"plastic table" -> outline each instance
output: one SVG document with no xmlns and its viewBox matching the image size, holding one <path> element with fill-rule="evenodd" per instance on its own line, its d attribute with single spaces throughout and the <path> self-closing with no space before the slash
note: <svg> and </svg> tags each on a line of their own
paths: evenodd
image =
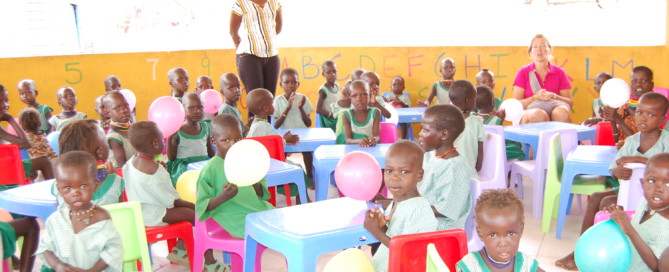
<svg viewBox="0 0 669 272">
<path fill-rule="evenodd" d="M 331 145 L 336 143 L 336 136 L 332 129 L 328 128 L 301 128 L 299 129 L 278 129 L 277 131 L 280 135 L 284 135 L 288 131 L 292 132 L 291 133 L 299 136 L 300 140 L 296 145 L 285 145 L 284 151 L 290 153 L 309 152 L 313 152 L 318 146 L 323 145 Z"/>
<path fill-rule="evenodd" d="M 57 201 L 55 196 L 51 194 L 51 190 L 54 180 L 49 180 L 21 186 L 6 190 L 0 192 L 0 207 L 1 207 L 11 213 L 40 218 L 44 223 L 51 214 L 57 210 Z"/>
<path fill-rule="evenodd" d="M 295 183 L 298 187 L 299 195 L 301 203 L 307 203 L 307 199 L 306 186 L 304 180 L 304 173 L 302 168 L 285 162 L 270 158 L 270 168 L 265 178 L 267 182 L 267 186 L 277 186 L 291 183 Z M 201 170 L 208 161 L 201 161 L 188 164 L 187 170 Z"/>
<path fill-rule="evenodd" d="M 330 183 L 330 177 L 340 159 L 344 157 L 345 155 L 354 151 L 363 151 L 373 156 L 377 161 L 381 167 L 385 167 L 385 156 L 387 151 L 391 144 L 378 144 L 372 147 L 361 147 L 358 145 L 354 145 L 324 145 L 317 148 L 314 153 L 314 175 L 316 195 L 316 201 L 319 201 L 327 199 L 328 184 Z"/>
<path fill-rule="evenodd" d="M 422 118 L 422 116 L 426 110 L 428 108 L 426 107 L 411 107 L 407 108 L 397 108 L 396 110 L 398 113 L 398 123 L 417 123 L 421 122 Z"/>
<path fill-rule="evenodd" d="M 533 151 L 533 157 L 536 158 L 540 132 L 545 130 L 566 129 L 572 128 L 577 130 L 577 138 L 579 141 L 584 140 L 591 140 L 593 143 L 595 139 L 595 128 L 569 123 L 552 121 L 548 122 L 544 122 L 510 126 L 504 126 L 504 135 L 506 140 L 510 140 L 522 143 L 524 144 L 524 150 L 526 154 L 528 154 L 527 145 L 531 146 Z"/>
<path fill-rule="evenodd" d="M 249 214 L 246 218 L 244 271 L 253 271 L 256 258 L 256 250 L 259 244 L 275 250 L 286 256 L 289 271 L 316 271 L 316 263 L 319 256 L 325 253 L 378 242 L 363 226 L 365 212 L 374 204 L 345 197 L 334 199 Z"/>
<path fill-rule="evenodd" d="M 591 174 L 591 175 L 610 176 L 609 167 L 614 160 L 618 150 L 613 146 L 581 145 L 576 145 L 568 154 L 564 162 L 564 166 L 561 181 L 561 187 L 560 196 L 556 237 L 560 240 L 563 225 L 569 204 L 571 190 L 574 178 L 578 175 Z"/>
</svg>

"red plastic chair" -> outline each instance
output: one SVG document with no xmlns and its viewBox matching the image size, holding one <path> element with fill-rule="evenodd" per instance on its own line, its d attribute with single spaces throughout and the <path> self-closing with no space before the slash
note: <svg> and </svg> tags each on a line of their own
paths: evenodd
<svg viewBox="0 0 669 272">
<path fill-rule="evenodd" d="M 0 166 L 1 164 L 3 169 L 0 173 L 0 185 L 25 185 L 30 183 L 30 180 L 25 177 L 24 169 L 19 149 L 17 145 L 13 144 L 0 144 Z"/>
<path fill-rule="evenodd" d="M 403 235 L 399 235 L 391 238 L 389 256 L 389 272 L 410 271 L 425 271 L 426 267 L 427 246 L 431 243 L 435 245 L 442 259 L 446 264 L 450 271 L 455 271 L 455 264 L 459 261 L 468 253 L 467 244 L 467 238 L 464 230 L 460 229 L 442 230 L 441 231 Z"/>
<path fill-rule="evenodd" d="M 268 152 L 271 158 L 284 162 L 286 161 L 283 138 L 279 135 L 268 135 L 270 136 L 251 137 L 247 137 L 247 139 L 252 139 L 257 141 L 264 145 Z M 286 195 L 286 206 L 292 206 L 292 201 L 290 197 L 291 193 L 289 184 L 284 184 L 284 191 Z M 268 201 L 274 206 L 276 206 L 276 188 L 268 188 L 270 194 L 270 198 Z"/>
<path fill-rule="evenodd" d="M 596 132 L 595 145 L 600 145 L 615 146 L 615 142 L 611 123 L 607 121 L 605 121 L 597 123 L 596 128 Z"/>
</svg>

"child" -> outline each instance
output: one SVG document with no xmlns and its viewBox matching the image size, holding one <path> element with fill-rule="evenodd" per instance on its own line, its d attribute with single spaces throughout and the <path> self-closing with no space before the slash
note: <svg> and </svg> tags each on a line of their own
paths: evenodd
<svg viewBox="0 0 669 272">
<path fill-rule="evenodd" d="M 495 81 L 493 72 L 488 69 L 484 68 L 480 72 L 476 74 L 476 78 L 477 86 L 486 86 L 490 88 L 492 90 L 494 90 L 495 86 Z"/>
<path fill-rule="evenodd" d="M 594 99 L 592 104 L 593 112 L 591 118 L 585 121 L 583 125 L 589 126 L 593 126 L 602 121 L 602 115 L 605 105 L 601 102 L 601 98 Z M 614 77 L 610 74 L 605 72 L 601 72 L 595 77 L 594 86 L 595 91 L 599 94 L 602 86 L 605 82 Z"/>
<path fill-rule="evenodd" d="M 477 92 L 476 103 L 478 114 L 483 120 L 483 125 L 501 125 L 505 116 L 505 112 L 503 109 L 498 111 L 494 110 L 495 100 L 493 91 L 488 85 L 483 85 L 476 87 Z M 520 143 L 512 141 L 506 140 L 505 139 L 506 147 L 507 160 L 515 159 L 524 160 L 525 158 L 525 154 L 522 150 Z"/>
<path fill-rule="evenodd" d="M 57 157 L 54 151 L 49 144 L 45 133 L 39 129 L 40 125 L 40 115 L 37 110 L 30 107 L 27 107 L 20 111 L 19 116 L 19 122 L 29 140 L 31 146 L 28 150 L 28 153 L 31 158 L 42 156 L 46 156 L 50 159 Z"/>
<path fill-rule="evenodd" d="M 384 99 L 379 93 L 380 87 L 380 77 L 376 73 L 372 71 L 364 72 L 361 78 L 369 84 L 371 102 L 368 104 L 372 107 L 375 107 L 380 110 L 381 114 L 386 118 L 390 118 L 391 116 L 390 112 L 385 108 L 386 101 Z"/>
<path fill-rule="evenodd" d="M 175 67 L 168 72 L 168 81 L 171 88 L 171 96 L 175 98 L 180 101 L 181 101 L 184 94 L 188 91 L 189 85 L 189 79 L 188 74 L 186 70 L 180 67 Z"/>
<path fill-rule="evenodd" d="M 245 222 L 246 215 L 251 213 L 269 210 L 274 208 L 270 203 L 266 201 L 269 197 L 269 193 L 266 187 L 266 181 L 263 179 L 259 182 L 251 186 L 238 187 L 228 181 L 224 169 L 224 160 L 228 150 L 235 143 L 242 140 L 241 127 L 234 116 L 227 114 L 222 114 L 215 117 L 212 121 L 212 145 L 216 145 L 216 156 L 212 157 L 201 170 L 197 182 L 197 191 L 196 208 L 197 220 L 204 221 L 210 218 L 214 220 L 233 237 L 244 238 Z M 227 271 L 223 265 L 217 263 L 211 254 L 211 249 L 205 253 L 205 268 L 209 271 Z M 217 266 L 221 266 L 221 270 L 216 270 Z"/>
<path fill-rule="evenodd" d="M 118 91 L 122 90 L 122 85 L 120 80 L 117 76 L 113 75 L 108 75 L 104 80 L 105 92 Z"/>
<path fill-rule="evenodd" d="M 433 85 L 430 93 L 428 97 L 425 102 L 418 100 L 418 104 L 426 107 L 431 105 L 432 101 L 436 96 L 437 100 L 436 104 L 450 104 L 449 90 L 451 85 L 454 81 L 453 77 L 454 77 L 456 71 L 455 62 L 452 58 L 445 58 L 441 63 L 441 68 L 442 80 L 436 81 Z"/>
<path fill-rule="evenodd" d="M 122 94 L 117 91 L 113 91 L 106 94 L 103 99 L 103 107 L 110 119 L 110 129 L 107 135 L 109 146 L 112 152 L 109 155 L 109 159 L 115 168 L 119 168 L 123 166 L 128 158 L 137 153 L 137 152 L 128 139 L 128 130 L 132 123 L 131 119 L 129 106 Z"/>
<path fill-rule="evenodd" d="M 625 138 L 629 137 L 637 132 L 637 128 L 635 124 L 635 111 L 639 100 L 642 95 L 649 92 L 652 92 L 654 86 L 653 79 L 653 73 L 651 69 L 645 66 L 638 66 L 633 68 L 631 78 L 631 90 L 629 102 L 618 109 L 608 107 L 604 107 L 603 117 L 607 120 L 612 122 L 612 126 L 615 140 L 621 145 L 624 143 Z"/>
<path fill-rule="evenodd" d="M 464 229 L 465 222 L 470 212 L 471 207 L 470 180 L 475 174 L 474 169 L 470 167 L 465 157 L 460 155 L 453 144 L 455 140 L 465 128 L 465 121 L 459 109 L 451 105 L 433 105 L 426 110 L 421 121 L 421 128 L 419 142 L 423 150 L 433 150 L 425 153 L 423 159 L 424 179 L 418 187 L 420 194 L 426 198 L 431 206 L 438 223 L 438 230 L 452 229 L 457 228 Z"/>
<path fill-rule="evenodd" d="M 75 107 L 77 104 L 77 98 L 75 93 L 73 89 L 68 86 L 64 86 L 58 90 L 57 95 L 58 103 L 63 109 L 62 113 L 51 117 L 49 120 L 49 123 L 54 131 L 59 131 L 67 124 L 74 121 L 79 120 L 86 119 L 87 115 L 83 113 L 75 111 Z"/>
<path fill-rule="evenodd" d="M 96 97 L 95 104 L 96 108 L 95 109 L 96 113 L 99 115 L 100 119 L 99 118 L 98 123 L 102 128 L 105 133 L 109 132 L 110 126 L 110 121 L 111 121 L 106 112 L 103 101 L 104 95 L 103 95 Z"/>
<path fill-rule="evenodd" d="M 385 96 L 384 98 L 395 107 L 399 107 L 404 108 L 410 107 L 411 103 L 409 95 L 405 95 L 403 91 L 404 91 L 405 87 L 405 81 L 401 76 L 397 76 L 392 79 L 391 85 L 391 89 L 392 93 Z M 407 123 L 401 123 L 400 127 L 402 138 L 407 139 Z"/>
<path fill-rule="evenodd" d="M 470 114 L 476 110 L 476 102 L 477 92 L 475 88 L 469 81 L 463 80 L 459 80 L 452 83 L 449 93 L 449 96 L 452 104 L 461 110 L 465 119 L 465 127 L 463 132 L 455 141 L 454 145 L 467 160 L 472 168 L 477 172 L 480 171 L 483 157 L 483 143 L 486 133 L 483 127 L 483 119 L 479 116 Z"/>
<path fill-rule="evenodd" d="M 194 204 L 180 199 L 171 181 L 169 174 L 163 165 L 155 161 L 154 157 L 161 154 L 164 149 L 163 135 L 156 125 L 150 121 L 140 121 L 132 125 L 128 132 L 131 144 L 139 152 L 123 166 L 123 171 L 126 182 L 126 191 L 128 200 L 140 202 L 145 226 L 159 226 L 186 221 L 193 224 L 195 215 Z M 167 257 L 172 262 L 188 266 L 188 261 L 184 242 L 180 239 L 177 245 Z"/>
<path fill-rule="evenodd" d="M 390 238 L 399 235 L 437 231 L 437 221 L 427 200 L 418 192 L 417 185 L 423 178 L 422 158 L 425 152 L 414 142 L 403 140 L 391 145 L 386 154 L 386 163 L 384 171 L 384 184 L 393 195 L 392 203 L 386 209 L 385 215 L 378 207 L 365 213 L 364 227 L 382 244 L 373 256 L 372 261 L 375 271 L 387 271 Z"/>
<path fill-rule="evenodd" d="M 336 103 L 332 104 L 333 113 L 339 121 L 339 114 L 342 110 L 351 108 L 350 89 L 350 84 L 354 81 L 360 79 L 365 70 L 361 68 L 357 68 L 350 75 L 351 79 L 345 83 L 345 86 L 341 89 L 340 96 Z M 340 127 L 337 127 L 335 131 L 339 131 Z M 337 122 L 338 125 L 342 123 Z"/>
<path fill-rule="evenodd" d="M 652 156 L 648 161 L 644 179 L 641 182 L 645 197 L 640 200 L 631 222 L 623 207 L 614 205 L 607 207 L 606 211 L 611 213 L 611 217 L 621 228 L 623 232 L 629 237 L 632 247 L 632 257 L 629 271 L 658 271 L 659 267 L 658 262 L 658 257 L 669 245 L 669 154 L 662 153 Z"/>
<path fill-rule="evenodd" d="M 61 207 L 47 219 L 45 232 L 39 244 L 36 254 L 43 262 L 42 271 L 122 271 L 123 259 L 123 249 L 120 236 L 117 232 L 107 211 L 91 202 L 91 197 L 96 189 L 96 167 L 95 158 L 86 152 L 80 151 L 75 151 L 62 154 L 56 163 L 56 184 L 59 193 L 68 205 Z"/>
<path fill-rule="evenodd" d="M 213 89 L 213 84 L 212 80 L 209 76 L 205 75 L 200 75 L 196 80 L 196 94 L 200 94 L 204 91 L 209 89 Z"/>
<path fill-rule="evenodd" d="M 643 163 L 647 163 L 648 158 L 657 154 L 665 152 L 669 152 L 669 131 L 659 129 L 659 126 L 665 123 L 665 114 L 669 106 L 669 102 L 666 97 L 658 93 L 650 92 L 641 96 L 634 115 L 636 122 L 635 127 L 638 128 L 639 132 L 627 138 L 615 157 L 615 161 L 611 163 L 609 169 L 613 177 L 619 179 L 629 179 L 632 174 L 632 170 L 624 167 L 626 163 L 636 162 Z M 588 202 L 581 229 L 581 234 L 594 224 L 594 217 L 597 212 L 617 202 L 617 191 L 618 183 L 616 179 L 607 179 L 612 190 L 594 193 Z M 556 266 L 569 270 L 575 270 L 576 266 L 574 260 L 573 252 L 565 257 L 556 261 Z"/>
<path fill-rule="evenodd" d="M 39 129 L 47 133 L 51 131 L 51 126 L 48 121 L 52 116 L 53 109 L 46 105 L 40 104 L 35 100 L 38 94 L 38 90 L 36 90 L 36 85 L 34 81 L 30 79 L 23 79 L 18 84 L 18 88 L 21 101 L 29 107 L 35 109 L 39 112 L 40 116 L 40 125 Z"/>
<path fill-rule="evenodd" d="M 172 182 L 175 187 L 178 179 L 190 163 L 208 160 L 214 153 L 209 139 L 211 135 L 209 123 L 202 121 L 203 117 L 203 104 L 199 95 L 195 92 L 186 94 L 183 98 L 183 104 L 186 114 L 186 121 L 178 132 L 168 137 L 167 142 L 168 170 L 171 176 Z"/>
<path fill-rule="evenodd" d="M 529 272 L 544 271 L 538 267 L 538 262 L 531 256 L 518 251 L 519 243 L 523 233 L 524 225 L 524 208 L 523 203 L 512 189 L 495 189 L 484 192 L 476 202 L 475 211 L 476 230 L 478 235 L 484 244 L 483 249 L 468 254 L 456 264 L 457 271 L 525 271 Z"/>
<path fill-rule="evenodd" d="M 246 125 L 245 126 L 239 110 L 237 107 L 237 103 L 241 97 L 241 92 L 240 79 L 233 73 L 228 73 L 222 74 L 219 81 L 220 89 L 220 93 L 224 96 L 225 100 L 223 105 L 219 108 L 218 115 L 225 114 L 230 114 L 234 116 L 239 121 L 241 126 L 244 128 L 243 133 L 244 136 L 248 131 L 250 124 Z"/>
<path fill-rule="evenodd" d="M 255 137 L 272 135 L 276 135 L 278 134 L 272 126 L 267 120 L 268 116 L 272 115 L 275 110 L 273 104 L 273 98 L 271 93 L 267 89 L 258 88 L 260 89 L 255 89 L 248 93 L 246 100 L 246 103 L 250 112 L 255 116 L 253 122 L 250 127 L 247 137 Z M 299 136 L 291 134 L 289 130 L 283 136 L 284 142 L 291 145 L 296 144 L 299 140 Z"/>
<path fill-rule="evenodd" d="M 337 144 L 358 144 L 363 147 L 374 146 L 380 141 L 379 134 L 380 114 L 378 108 L 369 106 L 370 93 L 368 84 L 362 80 L 355 80 L 351 85 L 351 100 L 352 108 L 344 111 L 340 122 L 342 122 L 343 132 L 337 132 Z"/>
<path fill-rule="evenodd" d="M 40 231 L 40 227 L 37 221 L 34 217 L 24 217 L 19 219 L 15 219 L 8 222 L 0 222 L 0 237 L 2 242 L 0 245 L 0 261 L 13 257 L 16 250 L 16 240 L 20 237 L 24 238 L 22 246 L 20 260 L 13 263 L 14 267 L 13 269 L 22 272 L 31 272 L 33 267 L 35 258 L 34 254 L 38 246 Z"/>
<path fill-rule="evenodd" d="M 274 120 L 274 127 L 278 129 L 309 128 L 311 124 L 310 114 L 313 108 L 306 96 L 302 94 L 296 93 L 296 91 L 300 84 L 297 70 L 290 68 L 285 68 L 280 75 L 280 85 L 284 91 L 284 95 L 275 97 L 273 105 L 275 109 L 273 116 Z"/>
<path fill-rule="evenodd" d="M 331 60 L 327 60 L 322 65 L 322 74 L 326 81 L 320 88 L 318 92 L 319 96 L 317 101 L 316 112 L 320 115 L 322 127 L 326 127 L 330 128 L 334 131 L 336 128 L 337 118 L 334 114 L 332 104 L 337 102 L 339 91 L 339 86 L 336 82 L 337 78 L 337 70 L 335 62 Z"/>
</svg>

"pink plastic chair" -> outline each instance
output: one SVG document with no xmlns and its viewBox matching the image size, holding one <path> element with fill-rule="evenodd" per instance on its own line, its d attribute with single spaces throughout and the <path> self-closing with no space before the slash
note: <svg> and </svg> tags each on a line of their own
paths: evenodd
<svg viewBox="0 0 669 272">
<path fill-rule="evenodd" d="M 600 211 L 596 213 L 594 220 L 594 224 L 601 223 L 599 222 L 605 221 L 610 219 L 610 215 L 608 212 L 602 211 Z M 625 212 L 627 213 L 630 221 L 635 213 L 635 211 L 631 210 L 626 210 Z"/>
<path fill-rule="evenodd" d="M 628 163 L 624 166 L 633 170 L 632 175 L 629 180 L 620 180 L 620 188 L 618 194 L 617 205 L 624 207 L 625 210 L 636 210 L 639 200 L 639 199 L 643 198 L 643 191 L 640 180 L 643 179 L 646 165 L 641 163 Z"/>
<path fill-rule="evenodd" d="M 507 187 L 507 178 L 505 166 L 506 162 L 506 149 L 504 140 L 501 136 L 494 133 L 488 133 L 486 140 L 483 145 L 484 155 L 481 169 L 478 173 L 479 177 L 475 179 L 479 184 L 481 190 L 490 189 L 501 189 Z"/>
<path fill-rule="evenodd" d="M 392 123 L 389 123 L 381 122 L 379 131 L 380 137 L 380 143 L 395 143 L 398 139 L 398 132 L 397 125 Z"/>
<path fill-rule="evenodd" d="M 476 231 L 475 212 L 475 205 L 478 198 L 481 195 L 482 191 L 479 185 L 479 182 L 475 179 L 471 179 L 470 184 L 470 191 L 472 198 L 472 206 L 468 217 L 465 223 L 465 232 L 466 230 L 468 248 L 470 252 L 477 251 L 483 247 L 483 243 L 478 235 Z"/>
<path fill-rule="evenodd" d="M 196 243 L 194 249 L 194 257 L 193 271 L 202 271 L 204 263 L 204 259 L 203 257 L 206 250 L 211 249 L 221 250 L 222 251 L 232 253 L 232 261 L 231 266 L 233 272 L 239 272 L 243 271 L 244 253 L 245 244 L 244 239 L 236 238 L 233 237 L 212 219 L 210 218 L 203 222 L 196 219 L 194 235 Z M 255 271 L 261 271 L 261 258 L 257 257 L 255 265 Z M 261 256 L 266 247 L 259 245 L 256 256 Z"/>
</svg>

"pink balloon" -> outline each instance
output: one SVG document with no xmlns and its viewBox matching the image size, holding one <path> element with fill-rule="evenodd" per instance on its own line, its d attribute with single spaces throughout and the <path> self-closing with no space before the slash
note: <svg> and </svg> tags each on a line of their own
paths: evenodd
<svg viewBox="0 0 669 272">
<path fill-rule="evenodd" d="M 372 156 L 367 153 L 360 151 L 354 151 L 344 156 L 338 163 L 335 169 L 335 178 L 338 189 L 346 196 L 354 199 L 368 201 L 372 199 L 380 189 L 382 180 L 382 174 L 380 165 Z"/>
<path fill-rule="evenodd" d="M 7 132 L 15 136 L 18 136 L 17 133 L 12 126 L 8 123 L 7 124 Z M 19 120 L 16 118 L 14 118 L 15 122 L 18 124 L 19 124 Z"/>
<path fill-rule="evenodd" d="M 131 111 L 135 108 L 137 100 L 135 95 L 131 90 L 125 89 L 123 89 L 119 91 L 124 97 L 129 106 L 129 108 Z"/>
<path fill-rule="evenodd" d="M 222 105 L 223 103 L 223 99 L 219 92 L 216 91 L 212 89 L 208 89 L 208 90 L 203 91 L 200 95 L 202 99 L 205 113 L 212 114 L 217 113 L 219 109 Z"/>
<path fill-rule="evenodd" d="M 177 132 L 185 121 L 185 112 L 181 103 L 176 98 L 167 96 L 162 96 L 153 101 L 150 106 L 148 112 L 148 120 L 155 122 L 163 134 L 163 137 L 167 137 Z"/>
</svg>

